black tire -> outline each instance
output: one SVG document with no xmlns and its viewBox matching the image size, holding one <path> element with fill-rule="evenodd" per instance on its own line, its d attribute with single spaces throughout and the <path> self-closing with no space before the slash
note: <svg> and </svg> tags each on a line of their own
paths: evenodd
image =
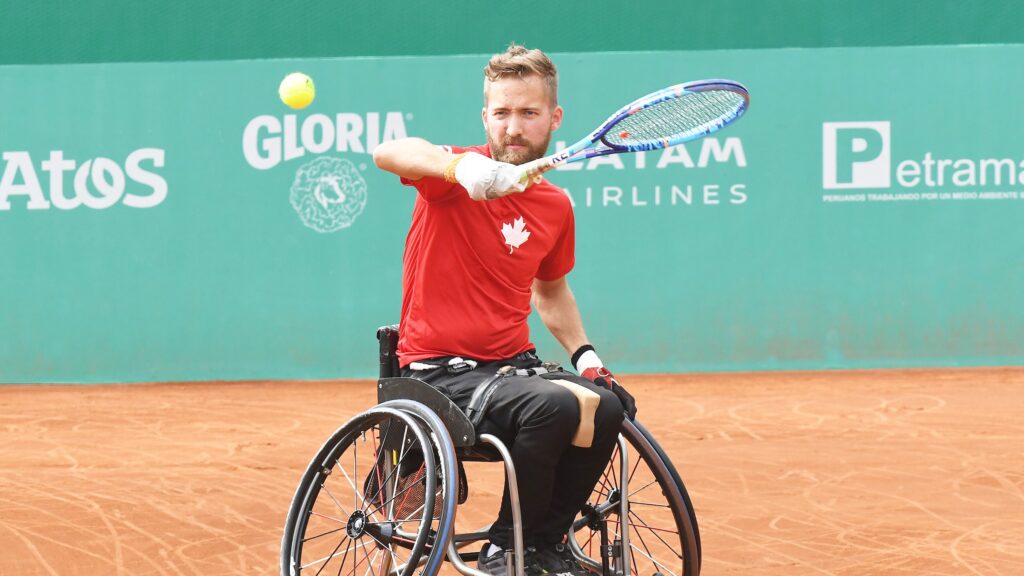
<svg viewBox="0 0 1024 576">
<path fill-rule="evenodd" d="M 296 576 L 304 574 L 365 573 L 392 573 L 398 576 L 409 576 L 424 562 L 436 572 L 454 524 L 454 502 L 457 471 L 450 439 L 443 430 L 439 435 L 426 422 L 430 417 L 398 407 L 381 405 L 356 416 L 336 431 L 320 449 L 303 475 L 289 509 L 282 541 L 281 576 Z"/>
<path fill-rule="evenodd" d="M 391 400 L 378 405 L 382 407 L 393 407 L 414 414 L 426 426 L 435 450 L 435 455 L 438 466 L 437 470 L 438 484 L 435 501 L 435 516 L 436 520 L 431 537 L 427 544 L 428 557 L 420 563 L 425 565 L 420 573 L 424 576 L 433 576 L 438 572 L 447 552 L 448 541 L 454 536 L 457 505 L 466 499 L 468 487 L 460 476 L 462 469 L 458 463 L 453 441 L 442 419 L 432 410 L 420 402 L 409 400 Z"/>
<path fill-rule="evenodd" d="M 669 458 L 660 445 L 640 422 L 636 420 L 635 426 L 663 461 L 674 480 L 684 501 L 685 508 L 690 518 L 694 542 L 697 551 L 698 571 L 702 561 L 702 556 L 701 541 L 698 523 L 694 509 L 688 492 L 679 474 Z"/>
<path fill-rule="evenodd" d="M 677 472 L 665 453 L 642 425 L 626 420 L 621 434 L 627 446 L 629 478 L 629 520 L 630 576 L 699 576 L 701 562 L 700 538 L 695 514 L 688 494 Z M 583 562 L 596 571 L 601 569 L 601 534 L 592 522 L 595 514 L 606 522 L 609 544 L 621 539 L 622 525 L 618 498 L 626 492 L 621 490 L 620 447 L 616 447 L 608 466 L 592 492 L 588 507 L 575 523 L 570 535 L 576 548 L 584 555 Z"/>
</svg>

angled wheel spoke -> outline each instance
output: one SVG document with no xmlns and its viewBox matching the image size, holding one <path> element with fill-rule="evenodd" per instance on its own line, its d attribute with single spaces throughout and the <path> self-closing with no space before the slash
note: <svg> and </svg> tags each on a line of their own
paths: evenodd
<svg viewBox="0 0 1024 576">
<path fill-rule="evenodd" d="M 305 543 L 319 538 L 339 532 L 344 530 L 344 528 L 337 528 L 330 530 L 326 531 L 313 536 L 308 536 L 304 537 L 302 541 Z"/>
<path fill-rule="evenodd" d="M 657 479 L 655 479 L 641 486 L 634 490 L 631 490 L 630 493 L 631 503 L 632 501 L 632 497 L 636 494 L 653 485 L 658 483 Z"/>
<path fill-rule="evenodd" d="M 667 530 L 655 529 L 643 523 L 643 529 L 648 531 L 668 549 L 672 551 L 680 560 L 683 556 L 675 550 L 672 545 L 660 536 L 659 532 L 666 532 L 678 536 L 678 532 Z M 640 539 L 642 543 L 644 542 L 643 535 L 639 532 L 640 528 L 635 524 L 633 524 L 635 532 L 635 536 Z M 645 547 L 649 553 L 651 551 L 647 548 L 645 543 Z"/>
<path fill-rule="evenodd" d="M 336 506 L 343 516 L 351 516 L 350 512 L 348 512 L 337 498 L 333 494 L 330 489 L 325 482 L 322 486 L 321 490 L 326 493 Z M 348 521 L 346 520 L 341 522 L 344 523 Z M 326 515 L 322 515 L 323 517 L 327 517 Z"/>
<path fill-rule="evenodd" d="M 341 546 L 346 543 L 346 540 L 340 540 L 332 552 L 326 556 L 312 561 L 302 566 L 302 570 L 318 564 L 323 564 L 315 574 L 319 575 L 331 560 L 336 557 Z M 346 557 L 351 546 L 351 540 L 347 540 L 348 545 L 346 547 L 342 557 L 341 563 L 343 566 L 345 557 Z"/>
<path fill-rule="evenodd" d="M 636 506 L 651 507 L 655 508 L 672 509 L 669 505 L 665 504 L 650 502 L 643 502 L 637 501 L 630 499 L 630 508 Z"/>
</svg>

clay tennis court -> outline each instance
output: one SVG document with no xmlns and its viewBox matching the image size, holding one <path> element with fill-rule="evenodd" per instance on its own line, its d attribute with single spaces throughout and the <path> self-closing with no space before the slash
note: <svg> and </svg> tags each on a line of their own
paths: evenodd
<svg viewBox="0 0 1024 576">
<path fill-rule="evenodd" d="M 640 419 L 653 431 L 679 468 L 696 506 L 703 542 L 705 575 L 1012 575 L 1024 569 L 1024 369 L 982 369 L 637 376 L 622 379 L 639 400 Z M 349 417 L 375 403 L 375 388 L 371 381 L 43 386 L 0 386 L 0 575 L 208 575 L 277 574 L 280 537 L 286 510 L 301 472 L 324 438 Z M 483 526 L 500 490 L 498 465 L 470 464 L 470 502 L 460 510 L 459 528 Z"/>
</svg>

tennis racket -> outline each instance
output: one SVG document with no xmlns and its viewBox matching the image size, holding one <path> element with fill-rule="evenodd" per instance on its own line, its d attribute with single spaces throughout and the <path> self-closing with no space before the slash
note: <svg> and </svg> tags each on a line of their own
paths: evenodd
<svg viewBox="0 0 1024 576">
<path fill-rule="evenodd" d="M 560 165 L 605 155 L 665 148 L 693 140 L 718 131 L 741 117 L 749 106 L 749 93 L 743 85 L 729 80 L 711 79 L 671 86 L 645 96 L 621 108 L 588 136 L 559 152 L 522 165 L 521 184 L 526 182 Z"/>
</svg>

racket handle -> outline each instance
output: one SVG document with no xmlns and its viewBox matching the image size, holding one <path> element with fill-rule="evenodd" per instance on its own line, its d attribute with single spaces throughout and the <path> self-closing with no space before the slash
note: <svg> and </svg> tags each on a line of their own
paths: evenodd
<svg viewBox="0 0 1024 576">
<path fill-rule="evenodd" d="M 556 163 L 552 162 L 549 157 L 545 157 L 527 163 L 520 166 L 521 172 L 519 182 L 523 184 L 527 183 L 555 167 Z"/>
</svg>

